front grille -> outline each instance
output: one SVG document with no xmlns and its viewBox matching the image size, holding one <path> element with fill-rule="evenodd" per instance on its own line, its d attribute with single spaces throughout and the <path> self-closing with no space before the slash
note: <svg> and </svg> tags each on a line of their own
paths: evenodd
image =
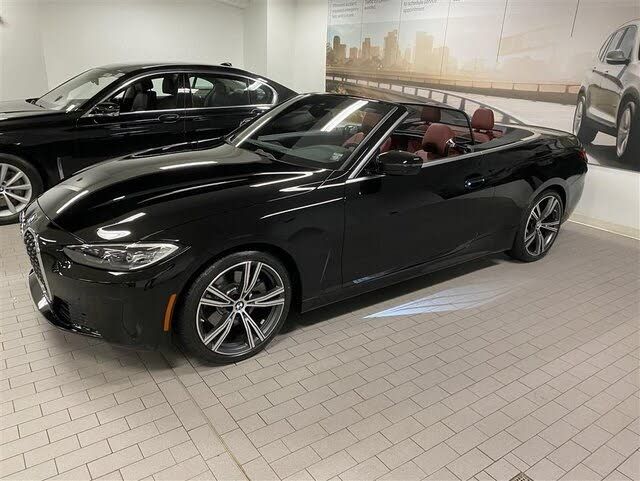
<svg viewBox="0 0 640 481">
<path fill-rule="evenodd" d="M 23 238 L 26 249 L 28 256 L 36 277 L 44 289 L 47 284 L 46 283 L 40 259 L 39 250 L 37 243 L 38 242 L 33 232 L 29 230 L 26 230 Z"/>
</svg>

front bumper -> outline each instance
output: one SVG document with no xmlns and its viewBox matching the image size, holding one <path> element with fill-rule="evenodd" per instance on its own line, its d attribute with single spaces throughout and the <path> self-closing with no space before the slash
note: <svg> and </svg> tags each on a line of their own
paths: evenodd
<svg viewBox="0 0 640 481">
<path fill-rule="evenodd" d="M 78 242 L 72 235 L 61 230 L 47 218 L 34 202 L 29 208 L 25 220 L 21 226 L 32 267 L 29 277 L 29 286 L 34 303 L 46 319 L 55 326 L 66 331 L 101 338 L 108 342 L 120 345 L 146 349 L 154 349 L 171 342 L 171 333 L 165 321 L 169 300 L 173 294 L 179 294 L 185 282 L 185 274 L 189 256 L 179 256 L 164 263 L 131 273 L 110 272 L 92 268 L 71 262 L 63 252 L 63 246 Z"/>
</svg>

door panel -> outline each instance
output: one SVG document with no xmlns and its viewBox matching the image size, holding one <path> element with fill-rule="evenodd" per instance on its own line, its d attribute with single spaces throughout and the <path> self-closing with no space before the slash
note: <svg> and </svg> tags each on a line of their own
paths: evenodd
<svg viewBox="0 0 640 481">
<path fill-rule="evenodd" d="M 607 64 L 600 81 L 600 90 L 602 97 L 601 108 L 607 119 L 610 119 L 613 124 L 617 121 L 617 110 L 620 103 L 623 89 L 623 85 L 621 80 L 623 72 L 628 66 L 623 64 L 617 65 Z M 616 48 L 622 50 L 626 54 L 627 58 L 630 58 L 637 36 L 637 27 L 631 26 L 624 31 L 624 34 Z"/>
<path fill-rule="evenodd" d="M 141 82 L 146 82 L 154 87 L 146 90 L 154 100 L 139 108 L 148 108 L 153 110 L 125 111 L 114 117 L 86 115 L 77 120 L 75 132 L 76 136 L 73 158 L 63 160 L 64 174 L 68 177 L 79 170 L 101 161 L 143 151 L 148 149 L 172 145 L 185 142 L 185 118 L 184 95 L 180 95 L 182 75 L 169 74 L 175 77 L 173 82 L 162 82 L 162 77 L 156 74 L 153 79 L 142 79 Z M 113 96 L 114 100 L 120 103 L 127 110 L 131 109 L 135 95 L 127 105 L 126 92 L 131 86 Z"/>
<path fill-rule="evenodd" d="M 591 89 L 591 115 L 608 123 L 614 123 L 614 118 L 611 111 L 611 95 L 613 86 L 622 66 L 612 65 L 608 64 L 605 59 L 608 52 L 616 50 L 626 29 L 622 29 L 615 32 L 593 71 L 594 75 L 594 84 Z"/>
<path fill-rule="evenodd" d="M 494 189 L 486 187 L 476 157 L 430 165 L 426 164 L 419 174 L 411 176 L 374 175 L 350 182 L 347 186 L 346 220 L 343 259 L 343 274 L 345 282 L 353 282 L 437 259 L 443 256 L 465 251 L 476 237 L 486 232 L 492 219 L 490 209 Z"/>
</svg>

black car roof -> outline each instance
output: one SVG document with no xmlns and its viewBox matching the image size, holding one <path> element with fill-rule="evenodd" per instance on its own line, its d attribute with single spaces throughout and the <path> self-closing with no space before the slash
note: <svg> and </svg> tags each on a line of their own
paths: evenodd
<svg viewBox="0 0 640 481">
<path fill-rule="evenodd" d="M 231 73 L 236 73 L 247 74 L 253 77 L 257 77 L 264 78 L 259 75 L 248 71 L 231 66 L 225 65 L 218 65 L 176 62 L 141 63 L 133 62 L 131 63 L 117 63 L 94 67 L 98 69 L 111 70 L 115 70 L 130 74 L 140 73 L 144 71 L 155 70 L 160 70 L 168 68 L 178 68 L 204 70 L 208 70 L 225 71 Z"/>
</svg>

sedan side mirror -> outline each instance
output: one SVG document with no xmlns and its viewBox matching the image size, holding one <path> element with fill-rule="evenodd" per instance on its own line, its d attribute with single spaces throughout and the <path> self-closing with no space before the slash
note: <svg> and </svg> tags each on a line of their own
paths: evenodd
<svg viewBox="0 0 640 481">
<path fill-rule="evenodd" d="M 89 115 L 93 117 L 117 117 L 120 113 L 120 106 L 117 102 L 105 101 L 96 105 L 91 111 Z"/>
<path fill-rule="evenodd" d="M 423 162 L 421 157 L 409 152 L 397 150 L 393 150 L 379 155 L 377 160 L 380 167 L 381 173 L 391 175 L 416 175 L 421 171 Z"/>
<path fill-rule="evenodd" d="M 605 60 L 608 64 L 617 65 L 625 65 L 629 63 L 629 59 L 622 50 L 616 49 L 618 50 L 613 50 L 607 53 Z"/>
</svg>

